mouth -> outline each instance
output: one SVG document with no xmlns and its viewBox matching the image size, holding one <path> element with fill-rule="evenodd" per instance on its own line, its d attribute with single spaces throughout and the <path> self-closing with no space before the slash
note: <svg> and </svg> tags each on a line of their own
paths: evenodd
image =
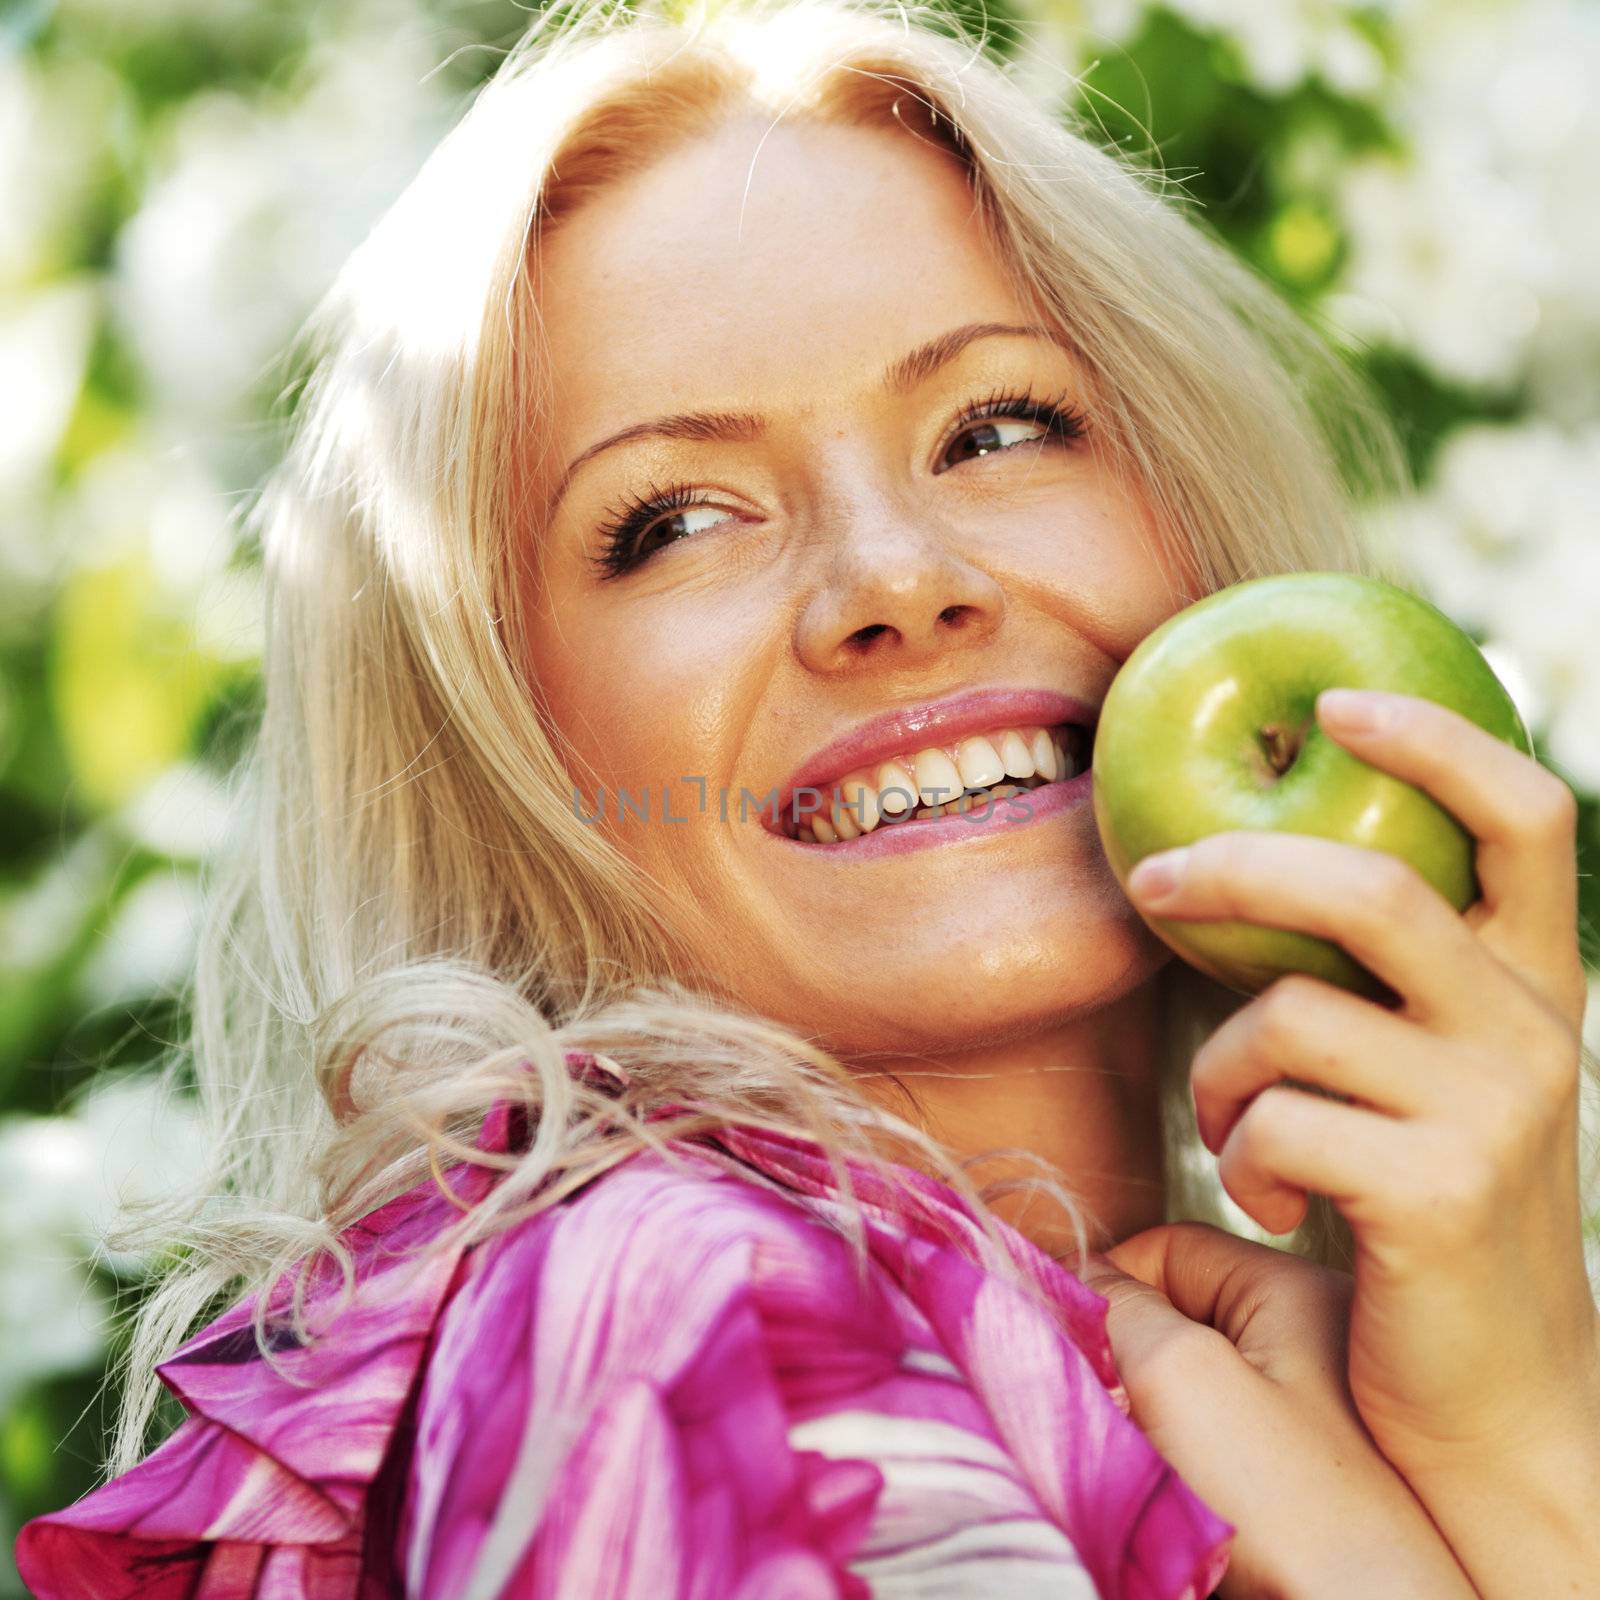
<svg viewBox="0 0 1600 1600">
<path fill-rule="evenodd" d="M 970 733 L 946 743 L 919 743 L 826 780 L 791 790 L 767 826 L 794 842 L 838 849 L 888 828 L 902 829 L 973 811 L 984 812 L 1006 798 L 1040 788 L 1068 783 L 1091 766 L 1095 723 L 1061 722 L 1053 724 L 1010 724 Z"/>
</svg>

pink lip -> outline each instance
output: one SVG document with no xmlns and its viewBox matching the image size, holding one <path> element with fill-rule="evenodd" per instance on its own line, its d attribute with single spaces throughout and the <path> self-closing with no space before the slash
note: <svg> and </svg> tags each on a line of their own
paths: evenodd
<svg viewBox="0 0 1600 1600">
<path fill-rule="evenodd" d="M 762 825 L 782 836 L 782 823 L 796 789 L 811 788 L 826 793 L 835 782 L 854 771 L 892 756 L 947 743 L 965 735 L 1011 726 L 1055 726 L 1066 722 L 1092 727 L 1098 712 L 1086 703 L 1051 690 L 979 690 L 929 705 L 882 714 L 811 755 L 781 790 L 776 808 L 761 807 Z M 898 832 L 913 825 L 903 823 L 891 831 Z M 1056 785 L 1046 785 L 1034 793 L 1044 793 Z M 915 827 L 936 826 L 928 821 Z M 975 824 L 961 824 L 974 832 Z"/>
</svg>

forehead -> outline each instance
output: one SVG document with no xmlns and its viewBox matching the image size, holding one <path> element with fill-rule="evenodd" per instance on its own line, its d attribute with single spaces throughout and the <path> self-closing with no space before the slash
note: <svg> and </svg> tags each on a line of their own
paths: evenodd
<svg viewBox="0 0 1600 1600">
<path fill-rule="evenodd" d="M 837 382 L 871 381 L 888 358 L 945 327 L 990 316 L 1019 316 L 1021 309 L 982 232 L 966 177 L 951 156 L 898 130 L 766 121 L 749 117 L 695 141 L 585 203 L 541 244 L 537 289 L 551 360 L 559 432 L 588 434 L 611 423 L 632 421 L 647 409 L 779 401 Z"/>
</svg>

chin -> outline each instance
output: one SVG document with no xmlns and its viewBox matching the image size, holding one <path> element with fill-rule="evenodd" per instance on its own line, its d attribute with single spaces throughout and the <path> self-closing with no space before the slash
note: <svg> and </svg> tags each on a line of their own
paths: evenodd
<svg viewBox="0 0 1600 1600">
<path fill-rule="evenodd" d="M 1020 1042 L 1119 1002 L 1153 978 L 1172 958 L 1172 951 L 1152 936 L 1129 907 L 1126 918 L 1098 917 L 1062 937 L 980 941 L 970 945 L 903 943 L 889 953 L 882 947 L 834 948 L 827 963 L 773 984 L 765 1003 L 755 1002 L 764 1014 L 818 1037 L 837 1055 L 895 1052 L 929 1055 Z"/>
</svg>

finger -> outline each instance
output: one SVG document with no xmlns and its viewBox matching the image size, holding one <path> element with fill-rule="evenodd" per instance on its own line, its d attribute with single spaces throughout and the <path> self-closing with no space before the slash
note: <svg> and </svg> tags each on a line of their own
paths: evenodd
<svg viewBox="0 0 1600 1600">
<path fill-rule="evenodd" d="M 1324 1271 L 1303 1258 L 1196 1220 L 1149 1227 L 1105 1252 L 1113 1263 L 1162 1294 L 1182 1314 L 1216 1329 L 1236 1344 L 1268 1298 L 1317 1283 Z"/>
<path fill-rule="evenodd" d="M 1344 1394 L 1350 1305 L 1354 1289 L 1351 1275 L 1202 1223 L 1184 1222 L 1149 1228 L 1116 1246 L 1110 1255 L 1133 1274 L 1161 1288 L 1178 1310 L 1215 1328 L 1234 1345 L 1245 1362 L 1272 1381 L 1301 1388 L 1309 1382 L 1321 1393 Z"/>
<path fill-rule="evenodd" d="M 1261 1091 L 1237 1120 L 1218 1157 L 1218 1177 L 1225 1190 L 1246 1213 L 1271 1234 L 1288 1233 L 1303 1220 L 1310 1190 L 1330 1197 L 1358 1231 L 1367 1223 L 1402 1214 L 1430 1197 L 1411 1194 L 1420 1173 L 1430 1170 L 1417 1159 L 1419 1143 L 1412 1132 L 1420 1126 L 1282 1085 Z M 1448 1206 L 1449 1194 L 1442 1192 L 1430 1198 L 1437 1205 Z"/>
<path fill-rule="evenodd" d="M 1183 849 L 1145 859 L 1128 878 L 1128 890 L 1143 908 L 1161 918 L 1208 921 L 1233 920 L 1309 933 L 1335 942 L 1397 992 L 1424 1018 L 1472 1019 L 1486 995 L 1490 997 L 1510 979 L 1453 907 L 1409 864 L 1386 852 L 1309 835 L 1237 829 L 1208 836 Z M 1147 887 L 1152 862 L 1171 864 L 1172 884 L 1158 895 Z"/>
<path fill-rule="evenodd" d="M 1363 760 L 1419 787 L 1452 814 L 1476 840 L 1476 870 L 1485 906 L 1499 924 L 1506 947 L 1496 951 L 1524 976 L 1564 969 L 1576 946 L 1577 884 L 1576 853 L 1577 804 L 1568 786 L 1534 759 L 1451 709 L 1421 698 L 1375 691 L 1325 691 L 1316 704 L 1322 730 Z M 1345 717 L 1357 706 L 1378 715 L 1375 727 L 1359 728 Z"/>
<path fill-rule="evenodd" d="M 1189 1360 L 1191 1349 L 1200 1337 L 1215 1338 L 1214 1330 L 1177 1309 L 1160 1288 L 1120 1269 L 1106 1257 L 1090 1255 L 1077 1273 L 1081 1281 L 1107 1301 L 1106 1327 L 1118 1370 L 1131 1394 L 1141 1393 L 1176 1363 Z"/>
<path fill-rule="evenodd" d="M 1218 1437 L 1257 1438 L 1277 1418 L 1274 1401 L 1254 1370 L 1223 1334 L 1178 1312 L 1159 1290 L 1121 1272 L 1103 1258 L 1090 1257 L 1079 1270 L 1080 1279 L 1107 1301 L 1106 1329 L 1124 1394 L 1118 1399 L 1159 1452 L 1171 1460 L 1214 1463 L 1220 1475 L 1229 1464 L 1216 1456 Z M 1213 1488 L 1212 1504 L 1225 1497 Z"/>
<path fill-rule="evenodd" d="M 1201 1140 L 1211 1152 L 1219 1151 L 1245 1107 L 1266 1087 L 1292 1078 L 1350 1097 L 1390 1116 L 1416 1116 L 1446 1112 L 1461 1096 L 1461 1072 L 1416 1044 L 1428 1037 L 1395 1013 L 1306 974 L 1283 977 L 1224 1021 L 1196 1052 L 1191 1069 L 1191 1088 Z"/>
</svg>

